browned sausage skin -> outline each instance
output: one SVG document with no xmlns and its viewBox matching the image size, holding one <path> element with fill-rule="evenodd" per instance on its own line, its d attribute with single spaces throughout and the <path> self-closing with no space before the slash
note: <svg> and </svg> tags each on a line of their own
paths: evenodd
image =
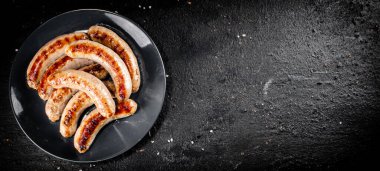
<svg viewBox="0 0 380 171">
<path fill-rule="evenodd" d="M 75 41 L 80 40 L 88 39 L 87 35 L 84 33 L 78 32 L 74 32 L 76 33 L 72 33 L 59 36 L 50 41 L 43 46 L 35 55 L 32 60 L 29 64 L 27 71 L 27 82 L 30 88 L 37 89 L 37 87 L 41 78 L 45 72 L 47 68 L 51 65 L 60 57 L 64 55 L 64 51 L 69 44 Z"/>
<path fill-rule="evenodd" d="M 75 132 L 77 128 L 78 118 L 82 115 L 83 111 L 94 104 L 90 97 L 85 93 L 83 92 L 78 92 L 73 96 L 67 104 L 62 114 L 62 117 L 60 123 L 60 132 L 63 137 L 71 137 Z M 108 81 L 103 81 L 104 84 L 112 94 L 113 94 L 115 90 L 114 86 L 112 82 L 107 80 Z"/>
<path fill-rule="evenodd" d="M 58 88 L 60 89 L 55 89 L 48 99 L 46 104 L 45 106 L 45 110 L 46 114 L 51 121 L 54 122 L 56 121 L 60 118 L 63 111 L 65 107 L 68 102 L 77 91 L 77 90 L 72 89 L 68 88 Z M 82 69 L 79 70 L 87 72 L 95 76 L 100 79 L 102 79 L 106 78 L 108 74 L 106 70 L 98 64 L 93 64 L 91 65 L 80 68 Z"/>
<path fill-rule="evenodd" d="M 61 71 L 52 75 L 48 79 L 48 83 L 54 88 L 62 88 L 66 87 L 82 91 L 86 93 L 92 100 L 101 114 L 105 117 L 110 117 L 115 113 L 116 107 L 111 94 L 105 85 L 101 81 L 101 80 L 92 75 L 88 73 L 83 71 L 73 70 L 64 70 L 66 71 Z"/>
<path fill-rule="evenodd" d="M 141 79 L 140 76 L 140 72 L 138 64 L 136 57 L 133 52 L 129 45 L 120 37 L 114 32 L 111 30 L 107 28 L 100 26 L 93 26 L 89 28 L 88 33 L 91 39 L 92 40 L 100 43 L 110 48 L 114 51 L 122 58 L 124 62 L 127 66 L 131 77 L 132 83 L 132 92 L 137 92 L 139 88 Z"/>
<path fill-rule="evenodd" d="M 66 50 L 67 55 L 73 58 L 80 58 L 89 59 L 94 61 L 103 66 L 108 72 L 112 78 L 115 85 L 116 91 L 116 97 L 118 101 L 122 101 L 128 99 L 132 91 L 132 87 L 131 78 L 128 69 L 124 63 L 116 53 L 109 48 L 99 43 L 91 41 L 85 40 L 82 40 L 75 42 L 69 46 Z"/>
<path fill-rule="evenodd" d="M 105 125 L 114 120 L 130 116 L 134 114 L 136 112 L 137 108 L 137 103 L 130 99 L 123 101 L 123 105 L 119 110 L 119 106 L 115 114 L 111 117 L 107 118 L 102 116 L 97 110 L 98 109 L 93 110 L 88 116 L 83 119 L 78 129 L 75 134 L 74 139 L 74 146 L 77 150 L 79 153 L 83 153 L 87 151 L 93 142 L 95 138 L 98 133 Z"/>
<path fill-rule="evenodd" d="M 39 96 L 44 100 L 47 100 L 53 90 L 53 88 L 48 84 L 47 83 L 47 78 L 51 75 L 59 71 L 61 71 L 69 69 L 77 69 L 91 64 L 94 63 L 93 61 L 84 59 L 73 59 L 67 56 L 62 56 L 64 57 L 59 58 L 56 62 L 49 67 L 43 75 L 37 88 Z"/>
</svg>

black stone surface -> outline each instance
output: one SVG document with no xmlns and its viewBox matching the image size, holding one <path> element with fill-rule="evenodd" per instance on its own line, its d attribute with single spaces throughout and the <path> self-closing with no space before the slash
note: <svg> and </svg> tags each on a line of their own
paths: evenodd
<svg viewBox="0 0 380 171">
<path fill-rule="evenodd" d="M 380 147 L 380 93 L 379 89 L 380 77 L 380 1 L 345 0 L 335 1 L 251 1 L 247 0 L 233 1 L 135 1 L 131 2 L 89 1 L 45 1 L 35 2 L 13 0 L 2 8 L 8 8 L 13 12 L 3 15 L 5 21 L 2 26 L 8 30 L 1 37 L 7 39 L 1 64 L 0 101 L 0 164 L 1 168 L 31 170 L 107 170 L 114 169 L 149 170 L 193 170 L 197 169 L 224 170 L 257 168 L 262 169 L 339 169 L 378 166 Z M 18 127 L 10 108 L 8 93 L 8 77 L 13 58 L 25 38 L 43 22 L 60 13 L 79 8 L 98 8 L 117 12 L 133 20 L 146 30 L 158 46 L 163 57 L 168 75 L 167 97 L 159 119 L 150 133 L 133 149 L 114 159 L 94 164 L 80 164 L 65 162 L 47 155 L 31 143 Z"/>
</svg>

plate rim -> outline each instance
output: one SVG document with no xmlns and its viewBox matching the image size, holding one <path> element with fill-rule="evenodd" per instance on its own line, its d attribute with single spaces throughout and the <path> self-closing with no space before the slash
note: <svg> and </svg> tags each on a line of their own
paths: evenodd
<svg viewBox="0 0 380 171">
<path fill-rule="evenodd" d="M 129 148 L 124 148 L 118 152 L 105 158 L 97 160 L 73 160 L 61 157 L 53 154 L 47 151 L 41 147 L 26 133 L 24 129 L 20 123 L 18 118 L 14 109 L 11 93 L 12 76 L 14 71 L 16 57 L 18 54 L 17 52 L 12 61 L 12 63 L 9 78 L 8 88 L 8 92 L 9 100 L 14 117 L 18 125 L 29 140 L 36 146 L 41 150 L 49 155 L 62 160 L 77 163 L 91 163 L 104 161 L 109 160 L 122 154 L 133 148 L 137 144 L 148 134 L 149 130 L 153 127 L 162 111 L 163 105 L 165 101 L 167 84 L 165 66 L 163 61 L 162 56 L 156 44 L 145 30 L 139 25 L 130 19 L 120 14 L 106 10 L 93 8 L 87 8 L 89 9 L 83 8 L 85 9 L 80 9 L 72 10 L 56 15 L 43 23 L 33 30 L 23 42 L 19 49 L 24 49 L 25 44 L 23 43 L 27 40 L 38 30 L 45 25 L 55 19 L 61 16 L 72 13 L 84 11 L 89 11 L 109 13 L 110 14 L 115 15 L 124 19 L 135 25 L 139 29 L 147 36 L 152 43 L 154 50 L 158 53 L 163 71 L 164 77 L 163 76 L 164 82 L 164 87 L 163 94 L 160 106 L 161 106 L 158 115 L 154 119 L 153 123 L 148 130 L 141 139 L 140 139 Z"/>
</svg>

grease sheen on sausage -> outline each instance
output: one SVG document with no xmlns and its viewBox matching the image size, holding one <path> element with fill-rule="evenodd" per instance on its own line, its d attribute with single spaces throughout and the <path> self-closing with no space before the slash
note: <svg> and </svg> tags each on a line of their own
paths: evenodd
<svg viewBox="0 0 380 171">
<path fill-rule="evenodd" d="M 137 108 L 137 103 L 130 99 L 123 101 L 123 105 L 117 109 L 116 114 L 111 117 L 107 118 L 101 115 L 99 111 L 97 109 L 93 110 L 90 114 L 83 119 L 78 129 L 75 134 L 74 139 L 74 146 L 77 150 L 79 153 L 83 153 L 87 151 L 93 142 L 95 138 L 98 133 L 105 125 L 114 120 L 127 117 L 132 115 L 136 112 Z"/>
<path fill-rule="evenodd" d="M 36 89 L 38 85 L 41 78 L 45 72 L 47 68 L 51 65 L 60 57 L 64 55 L 64 51 L 69 44 L 75 41 L 80 40 L 88 39 L 87 35 L 84 33 L 78 32 L 74 32 L 76 33 L 72 33 L 59 36 L 55 38 L 47 43 L 36 53 L 31 62 L 30 62 L 28 67 L 26 77 L 27 75 L 27 82 L 29 86 L 30 87 Z"/>
<path fill-rule="evenodd" d="M 60 118 L 63 111 L 65 107 L 68 102 L 77 91 L 77 90 L 72 89 L 68 88 L 58 88 L 60 89 L 55 89 L 51 95 L 48 99 L 45 106 L 45 110 L 46 114 L 51 121 L 54 122 L 58 120 Z M 98 64 L 93 64 L 91 65 L 80 68 L 82 69 L 79 70 L 87 72 L 91 74 L 100 79 L 102 79 L 106 78 L 108 74 L 106 70 Z"/>
<path fill-rule="evenodd" d="M 132 82 L 132 92 L 137 92 L 139 88 L 141 80 L 140 76 L 140 72 L 138 64 L 136 57 L 133 52 L 129 45 L 120 37 L 114 32 L 111 30 L 107 28 L 100 26 L 93 26 L 89 28 L 88 33 L 91 39 L 92 40 L 100 43 L 110 48 L 118 54 L 123 60 L 125 64 L 126 64 L 130 74 Z"/>
<path fill-rule="evenodd" d="M 48 82 L 52 87 L 57 88 L 62 88 L 66 87 L 79 90 L 85 92 L 92 100 L 101 114 L 105 117 L 111 117 L 115 112 L 115 103 L 112 98 L 111 94 L 107 88 L 99 79 L 92 75 L 88 73 L 83 71 L 73 70 L 67 70 L 56 73 L 48 78 Z"/>
<path fill-rule="evenodd" d="M 116 90 L 116 97 L 120 102 L 129 98 L 132 90 L 131 78 L 128 70 L 126 66 L 119 56 L 111 49 L 99 43 L 91 41 L 85 40 L 81 40 L 76 42 L 75 42 L 69 46 L 66 50 L 67 55 L 73 58 L 83 58 L 93 60 L 101 65 L 108 71 L 114 82 Z"/>
<path fill-rule="evenodd" d="M 51 75 L 59 71 L 61 71 L 69 69 L 77 69 L 91 64 L 95 62 L 85 59 L 74 59 L 67 56 L 63 56 L 53 63 L 46 71 L 43 75 L 37 88 L 39 96 L 44 100 L 48 100 L 47 99 L 53 90 L 53 88 L 48 84 L 47 83 L 47 78 Z"/>
<path fill-rule="evenodd" d="M 71 137 L 75 132 L 77 128 L 77 125 L 79 117 L 81 116 L 85 109 L 86 109 L 94 104 L 90 97 L 85 93 L 83 92 L 78 92 L 70 99 L 65 108 L 62 114 L 62 117 L 60 123 L 60 132 L 63 137 Z M 104 84 L 112 94 L 115 92 L 113 83 L 107 80 L 108 81 L 103 81 Z"/>
</svg>

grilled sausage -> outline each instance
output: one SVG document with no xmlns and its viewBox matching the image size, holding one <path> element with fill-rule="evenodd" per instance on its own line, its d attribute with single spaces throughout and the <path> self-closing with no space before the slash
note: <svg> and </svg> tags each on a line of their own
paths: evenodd
<svg viewBox="0 0 380 171">
<path fill-rule="evenodd" d="M 76 32 L 74 33 L 66 34 L 55 38 L 44 45 L 35 55 L 32 60 L 29 64 L 27 71 L 27 82 L 30 87 L 36 90 L 40 80 L 48 67 L 54 63 L 58 58 L 64 55 L 64 51 L 69 44 L 75 41 L 80 40 L 88 39 L 87 35 L 84 33 Z"/>
<path fill-rule="evenodd" d="M 67 103 L 71 98 L 77 91 L 69 88 L 61 88 L 59 89 L 53 90 L 53 92 L 50 97 L 49 97 L 45 106 L 45 111 L 49 119 L 53 122 L 58 121 Z M 85 66 L 79 70 L 84 71 L 94 75 L 95 76 L 100 79 L 105 79 L 108 74 L 105 69 L 98 64 L 91 64 L 93 65 Z"/>
<path fill-rule="evenodd" d="M 65 70 L 70 69 L 77 69 L 91 64 L 95 62 L 85 59 L 73 59 L 67 56 L 62 56 L 64 57 L 59 58 L 55 63 L 50 66 L 43 75 L 37 88 L 39 96 L 44 100 L 47 100 L 53 90 L 53 88 L 48 84 L 47 83 L 47 79 L 48 77 L 56 72 Z"/>
<path fill-rule="evenodd" d="M 111 94 L 107 88 L 99 79 L 92 75 L 88 73 L 83 71 L 73 70 L 64 70 L 66 71 L 61 71 L 52 75 L 48 79 L 48 83 L 54 88 L 62 88 L 66 87 L 79 90 L 85 92 L 92 100 L 99 111 L 104 117 L 108 117 L 112 116 L 115 112 L 115 103 L 112 98 Z"/>
<path fill-rule="evenodd" d="M 131 75 L 132 85 L 132 92 L 137 92 L 139 88 L 140 84 L 140 72 L 138 64 L 136 57 L 133 52 L 129 45 L 120 37 L 114 32 L 111 30 L 107 28 L 100 26 L 93 26 L 89 28 L 88 33 L 91 39 L 92 40 L 100 43 L 110 48 L 118 54 L 122 59 L 126 65 L 129 71 L 130 77 Z"/>
<path fill-rule="evenodd" d="M 82 115 L 83 111 L 94 104 L 90 97 L 85 93 L 83 92 L 78 92 L 73 96 L 67 104 L 62 114 L 62 118 L 60 122 L 60 132 L 63 137 L 71 137 L 75 132 L 77 128 L 78 118 Z M 114 93 L 115 89 L 113 83 L 109 81 L 103 81 L 103 82 L 111 93 L 112 94 Z"/>
<path fill-rule="evenodd" d="M 53 92 L 47 101 L 46 105 L 45 106 L 45 110 L 46 114 L 50 120 L 50 121 L 55 122 L 59 119 L 64 108 L 67 103 L 71 98 L 77 91 L 69 88 L 61 88 L 54 91 Z"/>
<path fill-rule="evenodd" d="M 115 85 L 116 91 L 116 97 L 119 101 L 127 100 L 130 96 L 132 89 L 131 79 L 129 73 L 128 69 L 124 63 L 116 53 L 107 47 L 99 43 L 91 41 L 86 40 L 83 40 L 72 43 L 66 50 L 67 55 L 73 58 L 83 58 L 93 60 L 103 66 L 109 73 L 112 78 Z"/>
<path fill-rule="evenodd" d="M 75 134 L 74 139 L 74 146 L 77 150 L 79 153 L 83 153 L 87 151 L 93 142 L 96 136 L 101 129 L 102 128 L 107 124 L 112 121 L 117 119 L 127 117 L 132 115 L 136 112 L 137 108 L 137 103 L 130 99 L 124 101 L 122 105 L 118 108 L 115 114 L 111 117 L 107 118 L 101 115 L 101 114 L 97 109 L 93 110 L 90 114 L 83 119 L 78 129 Z"/>
</svg>

